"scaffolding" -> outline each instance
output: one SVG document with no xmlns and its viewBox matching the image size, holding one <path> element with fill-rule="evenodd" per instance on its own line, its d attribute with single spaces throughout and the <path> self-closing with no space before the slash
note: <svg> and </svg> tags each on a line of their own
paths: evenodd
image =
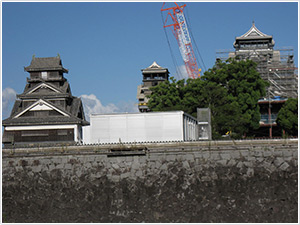
<svg viewBox="0 0 300 225">
<path fill-rule="evenodd" d="M 216 59 L 224 61 L 229 58 L 233 58 L 235 57 L 240 60 L 251 59 L 257 63 L 257 70 L 265 81 L 268 81 L 270 85 L 266 90 L 267 98 L 278 96 L 285 98 L 298 98 L 298 68 L 295 67 L 294 60 L 293 47 L 288 47 L 276 49 L 270 48 L 263 48 L 259 46 L 253 47 L 254 45 L 250 46 L 252 47 L 247 48 L 232 50 L 216 50 Z"/>
</svg>

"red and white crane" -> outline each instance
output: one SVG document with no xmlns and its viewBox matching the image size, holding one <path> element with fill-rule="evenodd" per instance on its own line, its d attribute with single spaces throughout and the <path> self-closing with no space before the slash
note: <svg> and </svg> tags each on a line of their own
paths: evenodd
<svg viewBox="0 0 300 225">
<path fill-rule="evenodd" d="M 164 11 L 168 11 L 167 16 L 164 22 L 164 28 L 168 27 L 172 27 L 172 32 L 176 39 L 179 46 L 180 52 L 184 62 L 189 78 L 193 78 L 194 79 L 200 77 L 200 73 L 201 69 L 199 69 L 197 63 L 196 58 L 194 53 L 190 36 L 185 18 L 184 13 L 183 11 L 186 6 L 186 4 L 180 6 L 175 2 L 176 6 L 168 8 L 164 8 L 165 4 L 164 2 L 163 5 L 161 9 L 162 13 Z M 170 23 L 168 22 L 168 18 L 171 18 L 172 22 Z"/>
</svg>

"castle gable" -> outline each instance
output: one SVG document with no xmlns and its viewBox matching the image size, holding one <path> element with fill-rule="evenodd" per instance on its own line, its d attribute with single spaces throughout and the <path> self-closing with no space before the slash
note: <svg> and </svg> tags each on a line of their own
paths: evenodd
<svg viewBox="0 0 300 225">
<path fill-rule="evenodd" d="M 58 108 L 49 102 L 41 99 L 32 104 L 22 111 L 13 117 L 16 118 L 29 116 L 40 115 L 38 114 L 42 115 L 47 113 L 34 113 L 34 111 L 39 112 L 44 111 L 48 111 L 47 115 L 53 115 L 70 117 L 69 113 L 66 112 L 61 109 Z"/>
<path fill-rule="evenodd" d="M 27 91 L 25 94 L 29 94 L 44 93 L 62 93 L 62 91 L 55 87 L 49 84 L 45 83 L 42 83 L 38 85 Z"/>
</svg>

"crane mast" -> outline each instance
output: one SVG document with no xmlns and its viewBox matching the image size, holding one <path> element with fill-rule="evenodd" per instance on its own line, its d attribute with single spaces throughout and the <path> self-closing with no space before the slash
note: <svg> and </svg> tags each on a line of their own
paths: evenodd
<svg viewBox="0 0 300 225">
<path fill-rule="evenodd" d="M 193 78 L 194 79 L 200 77 L 200 73 L 201 69 L 199 69 L 196 60 L 192 45 L 191 40 L 188 29 L 183 10 L 186 6 L 186 4 L 180 6 L 175 2 L 176 6 L 164 9 L 165 3 L 163 3 L 163 5 L 161 9 L 161 11 L 168 11 L 167 16 L 164 22 L 164 28 L 168 27 L 172 27 L 172 32 L 176 39 L 179 46 L 180 52 L 184 62 L 189 78 Z M 173 23 L 168 24 L 168 18 L 171 18 L 172 22 Z"/>
</svg>

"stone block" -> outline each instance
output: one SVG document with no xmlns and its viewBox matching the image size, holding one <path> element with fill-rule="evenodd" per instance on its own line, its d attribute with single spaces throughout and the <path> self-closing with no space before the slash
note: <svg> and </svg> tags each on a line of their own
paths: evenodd
<svg viewBox="0 0 300 225">
<path fill-rule="evenodd" d="M 212 180 L 214 180 L 218 179 L 218 177 L 217 173 L 213 171 L 210 177 L 211 177 Z"/>
<path fill-rule="evenodd" d="M 168 167 L 167 166 L 165 162 L 164 165 L 163 163 L 159 169 L 163 171 L 166 170 L 167 170 Z M 188 164 L 187 161 L 186 163 Z"/>
<path fill-rule="evenodd" d="M 238 162 L 234 159 L 230 159 L 227 163 L 227 166 L 235 166 L 237 163 Z"/>
<path fill-rule="evenodd" d="M 140 170 L 138 170 L 135 174 L 136 176 L 141 178 L 143 176 L 143 172 Z"/>
<path fill-rule="evenodd" d="M 185 157 L 186 160 L 190 161 L 194 161 L 195 160 L 194 155 L 193 153 L 187 153 Z"/>
<path fill-rule="evenodd" d="M 99 163 L 101 162 L 102 164 L 102 162 L 107 160 L 107 156 L 105 155 L 96 155 L 94 156 L 95 158 L 94 162 L 95 161 Z"/>
<path fill-rule="evenodd" d="M 248 168 L 252 168 L 253 166 L 253 162 L 251 161 L 247 161 L 243 162 L 244 166 Z"/>
<path fill-rule="evenodd" d="M 151 154 L 151 152 L 148 158 L 149 161 L 157 161 L 161 160 L 161 156 L 160 158 L 158 154 Z"/>
<path fill-rule="evenodd" d="M 140 164 L 145 164 L 147 160 L 146 156 L 140 156 L 139 160 Z"/>
<path fill-rule="evenodd" d="M 257 160 L 257 157 L 252 156 L 248 156 L 246 159 L 247 161 L 254 162 Z"/>
<path fill-rule="evenodd" d="M 196 165 L 194 168 L 195 171 L 198 172 L 202 171 L 202 166 L 200 165 Z"/>
<path fill-rule="evenodd" d="M 263 161 L 261 164 L 262 167 L 267 168 L 271 166 L 271 163 L 266 161 Z"/>
<path fill-rule="evenodd" d="M 96 161 L 92 162 L 91 163 L 92 167 L 97 167 L 98 166 L 98 162 Z"/>
<path fill-rule="evenodd" d="M 275 165 L 272 164 L 271 163 L 269 167 L 265 167 L 265 169 L 271 173 L 274 173 L 272 172 L 276 171 L 276 169 L 277 169 Z"/>
<path fill-rule="evenodd" d="M 240 153 L 240 155 L 244 157 L 248 157 L 250 155 L 250 151 L 248 150 L 241 150 Z"/>
<path fill-rule="evenodd" d="M 218 164 L 223 165 L 221 166 L 226 166 L 228 161 L 229 160 L 223 159 L 222 160 L 218 160 L 217 163 Z"/>
<path fill-rule="evenodd" d="M 141 165 L 140 164 L 138 161 L 134 161 L 132 164 L 131 168 L 134 170 L 139 169 Z"/>
<path fill-rule="evenodd" d="M 169 161 L 175 161 L 176 157 L 176 155 L 174 154 L 170 154 L 166 155 L 166 160 Z"/>
<path fill-rule="evenodd" d="M 120 168 L 118 163 L 112 163 L 111 166 L 113 168 L 116 170 L 118 170 Z"/>
<path fill-rule="evenodd" d="M 251 155 L 257 157 L 262 157 L 263 156 L 263 152 L 259 150 L 254 150 L 250 151 Z"/>
<path fill-rule="evenodd" d="M 133 156 L 133 161 L 135 162 L 139 162 L 139 160 L 140 156 Z"/>
<path fill-rule="evenodd" d="M 205 151 L 204 153 L 203 151 L 202 157 L 207 160 L 208 159 L 210 158 L 210 152 L 209 151 Z"/>
<path fill-rule="evenodd" d="M 283 156 L 283 152 L 280 150 L 274 150 L 273 155 L 276 157 L 282 157 Z"/>
<path fill-rule="evenodd" d="M 125 158 L 123 157 L 116 157 L 117 161 L 118 165 L 119 164 L 125 161 Z"/>
<path fill-rule="evenodd" d="M 202 176 L 200 179 L 200 180 L 205 182 L 206 181 L 211 181 L 211 177 L 209 176 Z"/>
<path fill-rule="evenodd" d="M 263 156 L 266 157 L 272 156 L 272 152 L 268 150 L 264 150 L 263 152 Z"/>
<path fill-rule="evenodd" d="M 117 163 L 117 157 L 108 157 L 107 160 L 108 158 L 108 162 L 113 163 L 111 164 L 116 163 Z"/>
<path fill-rule="evenodd" d="M 293 156 L 294 158 L 298 158 L 298 151 L 296 150 L 297 151 L 293 151 Z"/>
<path fill-rule="evenodd" d="M 281 170 L 285 171 L 290 167 L 288 163 L 287 162 L 283 162 L 279 168 Z"/>
<path fill-rule="evenodd" d="M 72 165 L 70 164 L 64 164 L 64 169 L 69 170 L 71 170 L 72 169 Z"/>
<path fill-rule="evenodd" d="M 221 160 L 220 154 L 217 152 L 212 152 L 211 155 L 211 160 L 216 161 L 217 160 Z"/>
<path fill-rule="evenodd" d="M 55 168 L 54 164 L 50 164 L 49 166 L 48 164 L 48 170 L 51 171 L 54 169 L 55 169 Z"/>
<path fill-rule="evenodd" d="M 83 175 L 82 170 L 76 170 L 75 173 L 78 178 L 81 177 L 82 173 Z"/>
<path fill-rule="evenodd" d="M 60 163 L 56 165 L 56 169 L 63 169 L 64 168 L 64 164 Z"/>
<path fill-rule="evenodd" d="M 119 182 L 120 180 L 120 175 L 114 175 L 107 177 L 112 180 L 114 182 Z"/>
<path fill-rule="evenodd" d="M 235 159 L 242 157 L 241 156 L 241 154 L 239 150 L 234 150 L 230 152 L 231 157 Z"/>
<path fill-rule="evenodd" d="M 130 172 L 125 172 L 127 173 L 123 173 L 120 175 L 120 179 L 125 179 L 129 177 L 130 177 Z"/>
<path fill-rule="evenodd" d="M 231 155 L 228 153 L 220 153 L 220 155 L 221 159 L 226 160 L 230 160 L 231 159 Z"/>
<path fill-rule="evenodd" d="M 298 161 L 299 160 L 296 159 L 292 160 L 292 161 L 294 165 L 294 166 L 298 167 Z"/>
<path fill-rule="evenodd" d="M 195 160 L 201 158 L 202 158 L 202 152 L 196 151 L 195 150 L 194 155 Z"/>
<path fill-rule="evenodd" d="M 285 157 L 292 157 L 293 155 L 293 151 L 285 150 L 286 151 L 282 151 L 282 156 Z"/>
<path fill-rule="evenodd" d="M 156 167 L 157 169 L 161 167 L 162 165 L 163 164 L 159 161 L 156 161 L 154 165 L 153 163 L 155 169 Z"/>
<path fill-rule="evenodd" d="M 42 171 L 42 165 L 40 165 L 32 167 L 32 171 L 35 173 L 38 173 Z"/>
<path fill-rule="evenodd" d="M 125 164 L 127 162 L 132 162 L 133 161 L 133 157 L 131 156 L 126 156 L 125 158 L 124 156 L 124 160 Z"/>
<path fill-rule="evenodd" d="M 243 162 L 238 162 L 236 166 L 236 167 L 241 168 L 245 165 L 244 164 Z"/>
<path fill-rule="evenodd" d="M 252 168 L 248 168 L 246 173 L 248 177 L 252 177 L 254 174 L 254 169 Z"/>
<path fill-rule="evenodd" d="M 274 165 L 278 167 L 284 162 L 283 158 L 281 158 L 277 157 L 274 161 Z"/>
<path fill-rule="evenodd" d="M 262 157 L 257 157 L 256 160 L 257 162 L 261 162 L 265 159 Z"/>
<path fill-rule="evenodd" d="M 97 179 L 101 177 L 101 174 L 99 173 L 94 173 L 89 176 L 93 179 Z"/>
<path fill-rule="evenodd" d="M 190 169 L 189 163 L 187 161 L 183 161 L 183 167 L 186 169 Z"/>
<path fill-rule="evenodd" d="M 63 156 L 61 158 L 61 162 L 62 164 L 66 164 L 69 160 L 67 157 Z"/>
</svg>

